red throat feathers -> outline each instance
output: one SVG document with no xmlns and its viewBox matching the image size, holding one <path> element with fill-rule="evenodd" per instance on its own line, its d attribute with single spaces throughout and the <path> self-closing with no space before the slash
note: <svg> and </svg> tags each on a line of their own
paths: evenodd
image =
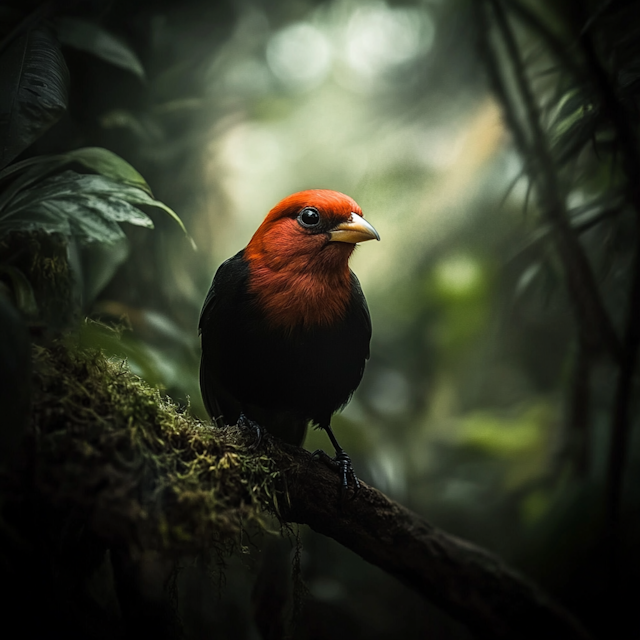
<svg viewBox="0 0 640 640">
<path fill-rule="evenodd" d="M 348 223 L 356 216 L 362 217 L 362 210 L 352 198 L 341 193 L 325 190 L 308 190 L 293 194 L 283 200 L 271 210 L 248 244 L 245 254 L 251 272 L 250 289 L 256 296 L 268 320 L 275 326 L 287 329 L 297 326 L 329 325 L 343 318 L 351 294 L 351 282 L 348 261 L 355 247 L 352 243 L 331 241 L 329 230 L 342 223 Z M 311 207 L 318 212 L 325 232 L 312 232 L 301 227 L 295 218 L 304 207 Z"/>
</svg>

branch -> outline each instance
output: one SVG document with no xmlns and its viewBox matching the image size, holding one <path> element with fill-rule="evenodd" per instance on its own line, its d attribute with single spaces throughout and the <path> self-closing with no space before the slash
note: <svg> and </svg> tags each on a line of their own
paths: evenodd
<svg viewBox="0 0 640 640">
<path fill-rule="evenodd" d="M 479 637 L 497 639 L 512 638 L 538 640 L 545 637 L 561 637 L 565 640 L 586 640 L 590 636 L 570 614 L 551 601 L 543 592 L 489 552 L 438 529 L 375 489 L 364 484 L 353 500 L 340 499 L 338 474 L 323 463 L 312 461 L 309 452 L 283 444 L 281 453 L 273 452 L 276 465 L 282 469 L 289 500 L 286 506 L 281 506 L 279 515 L 286 521 L 307 524 L 317 532 L 330 537 L 388 573 L 436 604 L 455 618 L 465 622 Z"/>
<path fill-rule="evenodd" d="M 151 550 L 168 559 L 201 553 L 219 555 L 233 549 L 248 524 L 260 525 L 264 508 L 275 512 L 283 521 L 305 523 L 383 569 L 466 624 L 482 638 L 523 640 L 560 637 L 566 640 L 588 640 L 589 636 L 568 613 L 549 600 L 545 594 L 487 551 L 443 532 L 366 484 L 352 500 L 340 500 L 338 473 L 321 462 L 313 461 L 308 451 L 280 443 L 266 433 L 258 450 L 251 449 L 256 437 L 238 428 L 212 428 L 183 413 L 123 367 L 97 352 L 86 352 L 55 345 L 50 349 L 34 348 L 34 404 L 28 438 L 30 464 L 5 487 L 0 474 L 0 498 L 38 515 L 41 525 L 21 527 L 20 519 L 14 523 L 28 541 L 41 530 L 47 532 L 45 543 L 37 539 L 14 550 L 0 543 L 0 560 L 14 565 L 18 574 L 36 547 L 42 558 L 55 558 L 59 548 L 71 550 L 58 564 L 92 568 L 76 540 L 89 533 L 102 548 Z M 29 585 L 15 597 L 21 602 L 31 601 L 28 586 L 42 578 L 27 572 Z M 51 559 L 40 568 L 47 572 Z"/>
</svg>

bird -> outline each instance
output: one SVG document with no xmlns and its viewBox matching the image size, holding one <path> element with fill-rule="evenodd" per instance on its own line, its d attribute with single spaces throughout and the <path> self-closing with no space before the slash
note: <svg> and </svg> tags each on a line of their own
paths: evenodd
<svg viewBox="0 0 640 640">
<path fill-rule="evenodd" d="M 372 329 L 369 310 L 360 284 L 348 263 L 357 243 L 381 238 L 374 227 L 364 219 L 360 206 L 350 197 L 340 192 L 324 189 L 310 189 L 289 195 L 271 209 L 244 249 L 220 265 L 204 301 L 198 327 L 201 343 L 200 386 L 205 407 L 214 424 L 221 426 L 238 424 L 255 428 L 259 443 L 263 429 L 287 443 L 302 446 L 309 424 L 325 431 L 335 450 L 334 462 L 341 472 L 341 489 L 347 490 L 350 477 L 357 490 L 360 486 L 349 456 L 339 444 L 331 428 L 331 416 L 346 406 L 361 381 L 370 352 Z M 330 457 L 322 451 L 315 451 L 312 456 Z"/>
</svg>

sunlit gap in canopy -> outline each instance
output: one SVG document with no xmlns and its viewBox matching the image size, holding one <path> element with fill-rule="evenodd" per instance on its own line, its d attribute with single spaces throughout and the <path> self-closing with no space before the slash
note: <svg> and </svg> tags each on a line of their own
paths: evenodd
<svg viewBox="0 0 640 640">
<path fill-rule="evenodd" d="M 373 84 L 381 81 L 384 74 L 428 51 L 433 43 L 435 28 L 427 12 L 416 8 L 392 8 L 381 2 L 370 3 L 336 2 L 311 14 L 308 20 L 290 25 L 277 32 L 271 37 L 267 46 L 267 59 L 270 69 L 277 78 L 290 87 L 302 90 L 311 88 L 323 82 L 332 71 L 350 89 L 372 88 Z"/>
</svg>

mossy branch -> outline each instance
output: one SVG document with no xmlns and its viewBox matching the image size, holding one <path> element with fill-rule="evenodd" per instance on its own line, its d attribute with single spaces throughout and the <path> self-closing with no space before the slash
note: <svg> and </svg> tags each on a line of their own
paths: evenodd
<svg viewBox="0 0 640 640">
<path fill-rule="evenodd" d="M 249 527 L 262 524 L 264 510 L 274 504 L 278 470 L 267 446 L 257 455 L 248 452 L 239 431 L 214 429 L 181 411 L 170 401 L 130 372 L 125 363 L 112 361 L 96 351 L 82 351 L 75 345 L 57 344 L 50 348 L 34 347 L 34 397 L 32 425 L 27 441 L 29 466 L 25 482 L 56 510 L 81 512 L 90 528 L 107 543 L 154 550 L 176 557 L 201 551 L 227 553 L 239 544 L 240 534 Z"/>
<path fill-rule="evenodd" d="M 316 461 L 303 449 L 277 443 L 267 434 L 257 451 L 250 451 L 244 432 L 235 428 L 214 429 L 183 413 L 126 369 L 98 354 L 58 345 L 51 349 L 35 348 L 34 408 L 30 438 L 31 463 L 23 470 L 24 487 L 11 489 L 14 501 L 31 500 L 37 495 L 38 513 L 54 513 L 56 522 L 72 521 L 111 548 L 153 550 L 170 559 L 205 552 L 227 553 L 237 546 L 248 523 L 260 525 L 267 510 L 286 522 L 303 523 L 332 538 L 394 576 L 472 628 L 479 637 L 522 638 L 559 637 L 586 640 L 589 636 L 569 614 L 549 600 L 542 592 L 487 551 L 441 531 L 365 483 L 354 499 L 340 499 L 338 473 L 323 462 Z"/>
<path fill-rule="evenodd" d="M 289 500 L 280 510 L 280 516 L 286 520 L 308 525 L 316 531 L 330 537 L 395 577 L 467 625 L 481 638 L 532 640 L 547 637 L 587 640 L 590 636 L 567 612 L 555 604 L 539 589 L 488 551 L 444 532 L 365 483 L 353 499 L 340 498 L 337 472 L 320 462 L 312 461 L 309 452 L 285 444 L 276 454 L 277 465 L 283 469 L 283 480 L 286 484 Z"/>
</svg>

